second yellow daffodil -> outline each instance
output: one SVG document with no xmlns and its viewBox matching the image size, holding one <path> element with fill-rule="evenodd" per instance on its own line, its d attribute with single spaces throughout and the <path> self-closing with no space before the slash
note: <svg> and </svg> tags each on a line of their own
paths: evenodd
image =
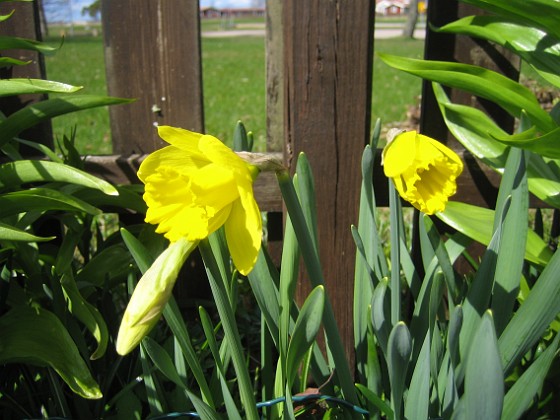
<svg viewBox="0 0 560 420">
<path fill-rule="evenodd" d="M 144 199 L 148 207 L 145 221 L 158 225 L 156 232 L 161 233 L 172 242 L 184 237 L 192 243 L 205 238 L 224 224 L 227 243 L 234 265 L 242 275 L 248 274 L 254 266 L 261 245 L 262 231 L 262 222 L 261 215 L 253 195 L 253 182 L 259 171 L 256 167 L 247 163 L 215 137 L 168 126 L 159 126 L 158 131 L 160 137 L 171 145 L 150 154 L 143 162 L 139 169 L 138 176 L 145 185 Z"/>
<path fill-rule="evenodd" d="M 461 173 L 463 169 L 463 163 L 455 152 L 437 141 L 414 131 L 408 131 L 392 136 L 383 151 L 383 165 L 385 175 L 393 180 L 395 187 L 402 198 L 409 202 L 416 208 L 425 213 L 430 215 L 444 210 L 449 197 L 456 193 L 457 186 L 456 179 Z"/>
</svg>

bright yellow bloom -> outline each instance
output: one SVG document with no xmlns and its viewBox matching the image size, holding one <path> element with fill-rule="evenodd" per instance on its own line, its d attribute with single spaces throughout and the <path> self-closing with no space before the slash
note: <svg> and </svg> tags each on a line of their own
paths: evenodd
<svg viewBox="0 0 560 420">
<path fill-rule="evenodd" d="M 138 176 L 145 185 L 144 199 L 148 207 L 145 221 L 157 225 L 156 232 L 161 233 L 173 243 L 182 237 L 191 242 L 199 241 L 224 225 L 227 243 L 234 265 L 242 275 L 248 274 L 254 266 L 261 245 L 262 233 L 262 221 L 259 209 L 253 195 L 253 181 L 259 171 L 256 167 L 245 162 L 215 137 L 168 126 L 159 126 L 158 130 L 159 136 L 171 145 L 150 154 L 143 162 L 139 169 Z"/>
<path fill-rule="evenodd" d="M 413 131 L 397 134 L 392 140 L 390 139 L 383 151 L 383 163 L 385 175 L 393 180 L 395 187 L 402 198 L 411 203 L 414 207 L 427 214 L 433 214 L 444 210 L 449 197 L 455 194 L 457 188 L 456 179 L 463 170 L 463 163 L 455 152 L 437 141 Z"/>
<path fill-rule="evenodd" d="M 144 274 L 138 283 L 128 304 L 120 326 L 116 343 L 116 350 L 121 355 L 125 355 L 135 348 L 157 323 L 160 318 L 165 306 L 169 300 L 180 269 L 189 255 L 198 243 L 192 243 L 183 238 L 179 238 L 179 240 L 171 244 L 156 260 Z"/>
</svg>

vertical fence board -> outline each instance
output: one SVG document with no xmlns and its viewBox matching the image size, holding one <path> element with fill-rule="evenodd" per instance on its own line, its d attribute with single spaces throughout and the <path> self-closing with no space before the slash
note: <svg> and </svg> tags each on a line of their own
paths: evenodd
<svg viewBox="0 0 560 420">
<path fill-rule="evenodd" d="M 348 356 L 353 361 L 352 317 L 353 279 L 355 249 L 350 230 L 351 224 L 356 223 L 359 195 L 361 154 L 369 138 L 370 122 L 373 30 L 373 2 L 368 0 L 352 1 L 307 1 L 289 0 L 284 3 L 285 90 L 285 159 L 293 170 L 298 153 L 304 151 L 308 157 L 314 173 L 317 198 L 320 255 L 323 266 L 326 285 L 346 348 Z M 304 278 L 298 287 L 299 300 L 307 295 L 309 282 Z"/>
<path fill-rule="evenodd" d="M 267 135 L 267 150 L 270 152 L 277 152 L 282 150 L 284 139 L 284 71 L 283 41 L 282 30 L 282 0 L 267 0 L 266 9 L 266 109 Z"/>
<path fill-rule="evenodd" d="M 203 108 L 199 10 L 198 1 L 160 0 L 103 0 L 102 9 L 108 89 L 110 95 L 138 99 L 132 104 L 110 108 L 111 126 L 114 153 L 126 154 L 151 152 L 163 145 L 154 128 L 158 123 L 178 126 L 199 132 L 203 131 Z"/>
</svg>

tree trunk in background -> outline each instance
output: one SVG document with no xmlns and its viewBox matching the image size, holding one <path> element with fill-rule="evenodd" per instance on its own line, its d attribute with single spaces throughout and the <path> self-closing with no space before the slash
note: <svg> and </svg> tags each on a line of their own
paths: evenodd
<svg viewBox="0 0 560 420">
<path fill-rule="evenodd" d="M 403 33 L 403 37 L 412 38 L 414 37 L 414 32 L 418 18 L 418 0 L 410 0 L 409 9 L 407 19 Z"/>
</svg>

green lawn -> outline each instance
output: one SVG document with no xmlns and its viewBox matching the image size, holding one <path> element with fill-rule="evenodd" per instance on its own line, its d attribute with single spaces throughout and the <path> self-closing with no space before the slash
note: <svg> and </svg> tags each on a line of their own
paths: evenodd
<svg viewBox="0 0 560 420">
<path fill-rule="evenodd" d="M 254 132 L 257 150 L 264 150 L 266 121 L 265 108 L 265 76 L 264 37 L 233 37 L 229 38 L 202 38 L 204 98 L 206 131 L 229 143 L 236 122 L 241 119 L 248 129 Z M 67 37 L 59 53 L 46 58 L 48 77 L 53 80 L 84 86 L 83 93 L 106 94 L 102 36 L 75 36 Z M 379 117 L 386 123 L 403 120 L 408 106 L 414 103 L 420 92 L 421 80 L 390 68 L 374 57 L 374 74 L 372 119 Z M 55 137 L 68 135 L 75 126 L 78 150 L 85 154 L 100 154 L 111 153 L 110 131 L 107 109 L 94 109 L 56 118 L 53 122 Z M 384 39 L 375 41 L 375 50 L 413 57 L 421 57 L 424 42 L 416 40 Z M 53 37 L 48 40 L 54 44 L 60 43 L 60 37 Z"/>
</svg>

